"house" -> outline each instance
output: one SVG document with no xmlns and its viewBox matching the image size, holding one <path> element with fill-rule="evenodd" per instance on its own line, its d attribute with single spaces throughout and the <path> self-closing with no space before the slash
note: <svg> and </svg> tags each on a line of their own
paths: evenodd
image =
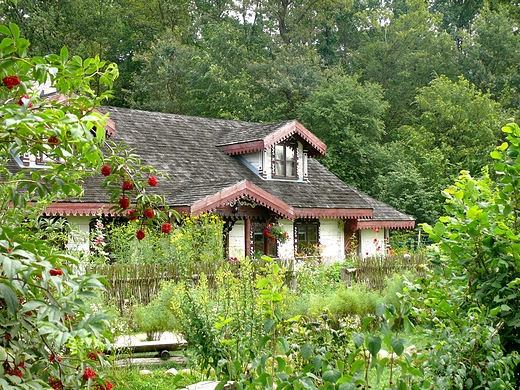
<svg viewBox="0 0 520 390">
<path fill-rule="evenodd" d="M 170 175 L 171 181 L 160 186 L 168 205 L 182 214 L 216 213 L 224 219 L 228 253 L 232 257 L 260 254 L 283 258 L 320 255 L 324 261 L 343 259 L 345 255 L 354 251 L 363 256 L 385 254 L 388 248 L 389 230 L 394 229 L 412 229 L 415 224 L 414 219 L 344 183 L 324 167 L 317 158 L 326 154 L 326 145 L 296 120 L 273 123 L 256 123 L 186 116 L 114 107 L 103 107 L 100 111 L 110 113 L 110 133 L 115 142 L 123 140 L 128 147 L 134 148 L 144 164 L 153 166 Z M 79 200 L 54 204 L 47 209 L 47 214 L 64 216 L 87 234 L 91 221 L 103 206 L 108 214 L 107 198 L 95 183 L 85 187 L 85 196 Z M 268 224 L 282 225 L 289 237 L 285 243 L 272 242 L 264 231 Z"/>
</svg>

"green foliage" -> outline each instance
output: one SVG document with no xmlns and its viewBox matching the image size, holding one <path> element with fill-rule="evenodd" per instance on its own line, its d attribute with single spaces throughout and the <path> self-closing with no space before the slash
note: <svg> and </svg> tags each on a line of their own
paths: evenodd
<svg viewBox="0 0 520 390">
<path fill-rule="evenodd" d="M 108 224 L 94 234 L 96 239 L 101 236 L 101 244 L 96 245 L 99 249 L 102 245 L 105 256 L 95 255 L 91 258 L 92 262 L 102 262 L 108 261 L 115 264 L 158 263 L 175 263 L 182 271 L 191 264 L 205 264 L 220 263 L 224 260 L 223 245 L 223 223 L 216 215 L 204 214 L 199 216 L 193 216 L 179 219 L 179 224 L 173 226 L 171 231 L 166 234 L 156 226 L 154 230 L 149 230 L 145 239 L 141 240 L 136 238 L 136 230 L 141 229 L 147 218 L 143 217 L 120 224 Z M 152 221 L 152 227 L 156 225 Z"/>
<path fill-rule="evenodd" d="M 148 340 L 156 340 L 162 332 L 170 331 L 176 329 L 182 329 L 177 317 L 172 312 L 171 307 L 171 303 L 181 291 L 179 291 L 179 285 L 173 282 L 166 282 L 161 285 L 159 293 L 148 305 L 144 306 L 139 305 L 135 308 L 134 315 L 135 324 L 138 329 L 147 333 Z"/>
<path fill-rule="evenodd" d="M 434 309 L 437 317 L 453 324 L 458 329 L 467 328 L 476 322 L 488 328 L 482 328 L 483 336 L 479 336 L 480 343 L 475 344 L 475 355 L 482 359 L 484 354 L 500 361 L 497 367 L 505 378 L 512 376 L 512 365 L 518 362 L 519 306 L 517 283 L 520 278 L 518 252 L 518 216 L 520 208 L 518 202 L 518 175 L 520 144 L 520 128 L 514 122 L 502 128 L 508 139 L 490 154 L 494 161 L 494 180 L 485 170 L 481 179 L 475 179 L 464 171 L 454 185 L 446 190 L 447 202 L 446 206 L 447 216 L 441 218 L 435 226 L 425 226 L 425 230 L 436 244 L 433 260 L 436 273 L 429 287 L 431 291 L 426 303 Z M 480 315 L 479 321 L 468 322 L 458 316 L 459 310 Z M 506 355 L 497 355 L 495 344 L 502 348 Z M 500 338 L 500 345 L 494 339 L 497 334 Z M 481 380 L 488 380 L 495 374 L 491 374 Z"/>
</svg>

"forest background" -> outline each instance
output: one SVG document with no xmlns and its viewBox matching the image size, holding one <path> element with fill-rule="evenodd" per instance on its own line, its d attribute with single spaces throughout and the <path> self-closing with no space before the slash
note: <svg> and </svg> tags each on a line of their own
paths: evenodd
<svg viewBox="0 0 520 390">
<path fill-rule="evenodd" d="M 441 0 L 189 0 L 20 0 L 15 8 L 10 2 L 0 1 L 0 11 L 4 23 L 15 22 L 31 42 L 29 56 L 58 53 L 65 44 L 71 55 L 95 56 L 118 65 L 120 73 L 110 105 L 214 118 L 267 122 L 296 119 L 328 144 L 327 156 L 320 161 L 344 181 L 416 218 L 418 222 L 434 223 L 443 211 L 442 190 L 448 187 L 463 169 L 478 177 L 482 167 L 490 163 L 489 151 L 504 141 L 501 126 L 517 116 L 520 109 L 520 8 L 517 1 L 507 0 L 469 1 Z"/>
</svg>

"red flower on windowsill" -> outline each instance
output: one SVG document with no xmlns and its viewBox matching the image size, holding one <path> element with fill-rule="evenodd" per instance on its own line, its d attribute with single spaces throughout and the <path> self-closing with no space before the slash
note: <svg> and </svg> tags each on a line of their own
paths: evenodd
<svg viewBox="0 0 520 390">
<path fill-rule="evenodd" d="M 289 236 L 288 233 L 282 228 L 284 227 L 279 224 L 267 224 L 262 233 L 264 235 L 270 239 L 272 243 L 273 242 L 277 241 L 283 244 L 288 240 Z"/>
</svg>

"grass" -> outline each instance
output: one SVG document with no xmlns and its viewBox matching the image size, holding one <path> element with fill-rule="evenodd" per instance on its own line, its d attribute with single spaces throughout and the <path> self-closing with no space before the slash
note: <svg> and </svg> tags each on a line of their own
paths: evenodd
<svg viewBox="0 0 520 390">
<path fill-rule="evenodd" d="M 133 390 L 169 390 L 180 389 L 199 382 L 203 380 L 202 375 L 177 364 L 169 362 L 165 362 L 161 364 L 143 365 L 136 365 L 121 367 L 114 367 L 106 368 L 104 374 L 109 376 L 116 385 L 116 389 Z M 169 368 L 174 368 L 178 370 L 178 374 L 174 375 L 166 372 Z M 139 373 L 142 370 L 147 370 L 151 372 L 147 374 Z"/>
</svg>

